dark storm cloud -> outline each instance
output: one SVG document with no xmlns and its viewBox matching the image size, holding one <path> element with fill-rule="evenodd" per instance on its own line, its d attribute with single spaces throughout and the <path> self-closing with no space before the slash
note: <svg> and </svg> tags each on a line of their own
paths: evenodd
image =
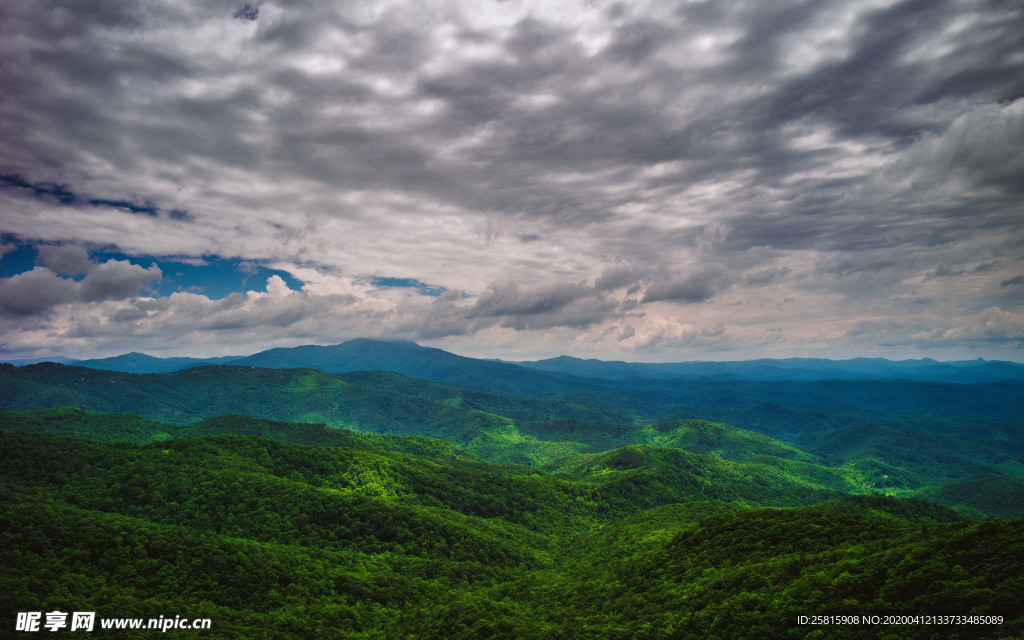
<svg viewBox="0 0 1024 640">
<path fill-rule="evenodd" d="M 897 257 L 887 253 L 875 252 L 844 256 L 837 260 L 825 263 L 820 266 L 821 273 L 834 275 L 838 277 L 844 277 L 857 274 L 868 273 L 875 273 L 895 268 L 900 265 L 901 261 Z"/>
<path fill-rule="evenodd" d="M 584 282 L 572 284 L 540 285 L 530 287 L 509 283 L 491 285 L 464 314 L 466 318 L 479 326 L 487 326 L 488 321 L 495 322 L 500 326 L 523 330 L 563 327 L 582 329 L 602 321 L 619 305 L 617 301 L 606 297 Z"/>
<path fill-rule="evenodd" d="M 642 301 L 647 302 L 670 301 L 685 303 L 699 303 L 710 299 L 734 282 L 734 278 L 723 268 L 719 266 L 707 266 L 697 271 L 682 275 L 664 275 L 656 279 L 652 285 L 647 288 Z"/>
<path fill-rule="evenodd" d="M 573 30 L 538 19 L 521 19 L 506 36 L 461 28 L 458 39 L 491 42 L 505 55 L 433 71 L 420 66 L 438 52 L 423 25 L 395 12 L 361 25 L 348 15 L 286 13 L 261 35 L 261 41 L 279 56 L 299 55 L 332 32 L 355 33 L 369 44 L 356 53 L 335 52 L 354 73 L 329 83 L 304 69 L 286 65 L 247 68 L 255 82 L 221 98 L 182 98 L 153 105 L 167 124 L 120 121 L 119 126 L 137 127 L 136 139 L 150 150 L 183 159 L 199 154 L 345 185 L 393 184 L 470 208 L 540 216 L 571 224 L 609 219 L 612 210 L 637 195 L 606 195 L 587 188 L 598 183 L 584 177 L 581 184 L 559 185 L 544 179 L 560 171 L 617 167 L 622 181 L 648 165 L 684 159 L 688 167 L 662 179 L 683 188 L 691 181 L 751 168 L 773 181 L 812 166 L 824 152 L 794 152 L 779 127 L 808 118 L 833 126 L 840 137 L 878 135 L 896 145 L 943 122 L 904 123 L 903 110 L 949 95 L 933 86 L 956 83 L 929 66 L 926 73 L 898 58 L 929 34 L 946 26 L 958 15 L 947 4 L 906 2 L 862 16 L 848 55 L 788 79 L 773 80 L 785 68 L 785 50 L 815 27 L 814 19 L 833 4 L 819 2 L 777 7 L 737 4 L 717 11 L 701 7 L 681 7 L 672 21 L 627 15 L 611 25 L 611 42 L 594 56 L 579 55 Z M 91 88 L 118 77 L 173 80 L 195 74 L 217 76 L 213 66 L 182 56 L 183 50 L 148 50 L 148 56 L 109 54 L 92 57 L 100 72 L 82 74 L 70 51 L 55 54 L 48 62 Z M 758 231 L 761 211 L 733 214 L 744 233 L 733 235 L 733 243 L 773 243 L 801 247 L 835 236 L 799 214 L 839 206 L 839 191 L 864 178 L 853 178 L 833 184 L 808 183 L 808 194 L 796 194 L 797 216 L 772 220 L 768 230 Z M 438 102 L 439 114 L 421 121 L 392 120 L 387 128 L 367 127 L 365 118 L 330 123 L 310 117 L 321 105 L 380 105 L 398 111 L 421 100 Z M 743 33 L 718 64 L 696 69 L 674 66 L 667 60 L 669 47 L 727 26 Z M 988 28 L 997 46 L 967 58 L 958 55 L 953 79 L 989 68 L 1015 42 L 1009 25 Z M 436 151 L 450 136 L 485 129 L 489 140 L 473 150 L 471 165 L 460 158 L 438 162 Z M 262 151 L 238 143 L 255 112 L 271 116 L 280 126 L 276 138 Z M 988 74 L 970 93 L 995 102 L 1013 96 L 1015 84 L 1004 75 Z M 368 79 L 375 75 L 394 77 L 413 90 L 393 99 L 373 89 Z M 771 83 L 764 95 L 725 100 L 720 93 L 754 80 Z M 99 12 L 109 20 L 142 29 L 141 16 L 109 6 Z M 193 124 L 171 143 L 162 136 L 183 116 Z M 548 95 L 557 102 L 534 108 L 523 104 L 523 96 Z M 679 122 L 667 116 L 677 103 L 691 112 Z M 865 211 L 848 223 L 851 233 L 872 217 Z M 96 120 L 87 129 L 101 132 L 115 127 Z M 100 117 L 96 109 L 84 104 L 74 109 Z M 286 99 L 271 106 L 269 98 L 276 90 Z M 457 181 L 451 170 L 465 171 L 468 179 Z M 122 86 L 103 87 L 124 95 Z"/>
<path fill-rule="evenodd" d="M 569 284 L 530 288 L 522 287 L 514 282 L 500 285 L 493 285 L 479 297 L 475 304 L 474 315 L 485 316 L 515 316 L 557 312 L 576 300 L 592 294 L 593 290 L 582 284 Z"/>
<path fill-rule="evenodd" d="M 641 269 L 635 267 L 622 265 L 624 266 L 613 266 L 606 268 L 600 276 L 595 280 L 595 288 L 599 291 L 609 291 L 633 285 L 637 283 L 649 274 L 647 270 Z"/>
</svg>

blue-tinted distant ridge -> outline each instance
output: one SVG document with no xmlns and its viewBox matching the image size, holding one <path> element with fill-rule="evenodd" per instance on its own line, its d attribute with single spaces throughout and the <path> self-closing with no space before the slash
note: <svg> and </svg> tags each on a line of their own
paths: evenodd
<svg viewBox="0 0 1024 640">
<path fill-rule="evenodd" d="M 169 372 L 202 365 L 223 364 L 269 368 L 310 368 L 332 373 L 365 370 L 384 370 L 451 383 L 518 388 L 520 380 L 531 379 L 531 386 L 564 381 L 548 390 L 561 389 L 570 378 L 620 382 L 632 380 L 755 381 L 761 382 L 847 380 L 909 380 L 954 383 L 978 383 L 1004 381 L 1024 381 L 1024 364 L 982 360 L 940 362 L 930 359 L 893 361 L 881 358 L 861 358 L 838 360 L 808 358 L 764 359 L 741 361 L 703 361 L 668 363 L 640 363 L 576 358 L 567 356 L 528 362 L 514 362 L 470 358 L 407 341 L 359 338 L 335 345 L 307 345 L 269 349 L 249 356 L 230 356 L 214 358 L 159 358 L 136 352 L 107 358 L 76 361 L 65 358 L 55 358 L 51 360 L 97 369 L 137 373 Z"/>
</svg>

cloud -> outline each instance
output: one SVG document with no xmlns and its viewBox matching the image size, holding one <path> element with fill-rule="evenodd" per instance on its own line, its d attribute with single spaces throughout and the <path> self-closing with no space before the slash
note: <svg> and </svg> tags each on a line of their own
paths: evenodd
<svg viewBox="0 0 1024 640">
<path fill-rule="evenodd" d="M 85 312 L 89 319 L 75 325 L 70 335 L 74 337 L 115 338 L 119 335 L 139 338 L 160 335 L 178 338 L 208 334 L 204 340 L 233 342 L 227 335 L 236 334 L 250 340 L 260 331 L 293 330 L 300 336 L 305 328 L 345 316 L 345 308 L 357 301 L 353 296 L 335 295 L 317 296 L 291 290 L 279 276 L 274 275 L 267 278 L 264 291 L 249 291 L 243 294 L 233 294 L 217 301 L 200 294 L 179 291 L 164 298 L 138 298 L 117 304 L 111 303 L 92 307 L 92 312 Z"/>
<path fill-rule="evenodd" d="M 329 341 L 345 334 L 329 318 L 335 312 L 354 334 L 390 331 L 470 350 L 482 339 L 508 349 L 626 350 L 775 349 L 847 351 L 848 324 L 893 316 L 912 327 L 927 307 L 966 318 L 974 308 L 1014 311 L 1021 258 L 1024 109 L 1018 78 L 1024 76 L 1024 20 L 1013 3 L 803 1 L 705 3 L 375 2 L 357 3 L 127 2 L 16 4 L 6 9 L 0 112 L 0 193 L 6 240 L 41 247 L 36 271 L 8 259 L 0 286 L 12 344 L 42 344 L 35 327 L 48 323 L 53 347 L 86 348 L 68 336 L 133 323 L 141 345 L 212 344 L 260 341 L 259 322 L 274 340 Z M 296 278 L 253 293 L 237 284 L 232 302 L 157 294 L 167 261 L 269 265 Z M 98 248 L 135 263 L 91 266 L 81 251 Z M 143 290 L 164 310 L 131 306 Z M 44 293 L 34 300 L 20 299 L 32 286 Z M 173 281 L 184 291 L 198 282 Z"/>
<path fill-rule="evenodd" d="M 136 294 L 145 283 L 158 280 L 162 277 L 161 271 L 156 265 L 146 268 L 132 264 L 127 261 L 109 260 L 90 267 L 86 276 L 81 285 L 81 298 L 87 302 L 115 298 L 121 298 Z"/>
<path fill-rule="evenodd" d="M 987 345 L 1020 344 L 1024 337 L 1024 312 L 1017 310 L 1004 310 L 997 307 L 991 307 L 976 313 L 950 317 L 931 312 L 925 312 L 914 318 L 893 318 L 859 322 L 847 332 L 847 336 L 858 341 L 865 341 L 893 347 L 908 346 L 924 349 L 938 349 L 947 348 L 951 345 L 965 345 L 975 348 L 983 348 Z"/>
<path fill-rule="evenodd" d="M 39 314 L 57 305 L 77 300 L 80 286 L 77 282 L 63 278 L 47 267 L 35 267 L 30 271 L 8 278 L 0 279 L 0 308 L 12 315 L 29 316 Z"/>
<path fill-rule="evenodd" d="M 259 11 L 258 4 L 254 4 L 246 3 L 234 14 L 234 18 L 243 20 L 254 21 L 258 19 Z"/>
<path fill-rule="evenodd" d="M 89 265 L 89 253 L 81 247 L 75 246 L 59 246 L 41 245 L 36 248 L 45 265 L 57 273 L 65 275 L 77 275 L 85 272 Z"/>
<path fill-rule="evenodd" d="M 521 315 L 529 315 L 559 311 L 572 302 L 591 293 L 584 284 L 571 284 L 526 288 L 514 283 L 505 283 L 498 285 L 491 285 L 478 299 L 475 306 L 475 313 L 482 316 Z"/>
<path fill-rule="evenodd" d="M 145 283 L 158 280 L 163 276 L 156 265 L 144 269 L 127 261 L 109 260 L 102 263 L 81 262 L 82 254 L 73 247 L 40 247 L 40 253 L 49 266 L 34 268 L 30 271 L 0 280 L 0 307 L 10 314 L 26 316 L 47 313 L 55 306 L 63 304 L 125 298 L 136 294 Z M 87 275 L 80 281 L 61 277 L 58 273 L 79 273 L 84 270 Z"/>
<path fill-rule="evenodd" d="M 646 270 L 631 266 L 620 265 L 607 267 L 595 281 L 595 289 L 602 291 L 610 291 L 635 285 L 647 276 L 649 270 Z"/>
<path fill-rule="evenodd" d="M 743 284 L 747 286 L 762 286 L 770 284 L 778 279 L 783 278 L 791 273 L 791 269 L 785 266 L 779 267 L 762 269 L 756 272 L 746 275 L 743 279 Z"/>
<path fill-rule="evenodd" d="M 570 284 L 539 285 L 527 287 L 514 283 L 493 284 L 477 298 L 472 308 L 467 310 L 466 318 L 480 326 L 487 326 L 487 319 L 493 319 L 499 326 L 512 328 L 520 331 L 539 330 L 561 327 L 580 329 L 599 323 L 618 307 L 618 301 L 607 297 L 584 282 Z"/>
<path fill-rule="evenodd" d="M 711 265 L 682 276 L 666 275 L 658 279 L 645 290 L 642 302 L 653 302 L 666 301 L 686 303 L 700 303 L 708 300 L 733 283 L 734 279 L 723 267 Z"/>
</svg>

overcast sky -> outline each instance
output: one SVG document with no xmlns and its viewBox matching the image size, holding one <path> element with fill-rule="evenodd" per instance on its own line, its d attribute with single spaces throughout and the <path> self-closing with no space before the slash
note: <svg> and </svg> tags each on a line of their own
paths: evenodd
<svg viewBox="0 0 1024 640">
<path fill-rule="evenodd" d="M 1024 5 L 1015 0 L 712 0 L 705 2 L 360 1 L 6 0 L 0 14 L 0 359 L 53 355 L 89 357 L 139 351 L 161 356 L 246 354 L 274 346 L 335 343 L 359 336 L 407 339 L 468 355 L 528 359 L 559 354 L 629 360 L 719 360 L 797 356 L 1024 360 Z"/>
</svg>

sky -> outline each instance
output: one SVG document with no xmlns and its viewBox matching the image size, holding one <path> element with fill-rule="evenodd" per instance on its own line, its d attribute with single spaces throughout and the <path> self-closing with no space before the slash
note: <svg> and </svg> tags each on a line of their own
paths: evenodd
<svg viewBox="0 0 1024 640">
<path fill-rule="evenodd" d="M 0 13 L 0 360 L 61 355 L 82 359 L 139 351 L 159 356 L 247 355 L 269 347 L 338 343 L 355 337 L 400 338 L 474 357 L 532 359 L 560 355 L 636 361 L 734 360 L 790 356 L 1024 360 L 1024 4 L 1011 0 L 450 1 L 7 0 Z"/>
</svg>

